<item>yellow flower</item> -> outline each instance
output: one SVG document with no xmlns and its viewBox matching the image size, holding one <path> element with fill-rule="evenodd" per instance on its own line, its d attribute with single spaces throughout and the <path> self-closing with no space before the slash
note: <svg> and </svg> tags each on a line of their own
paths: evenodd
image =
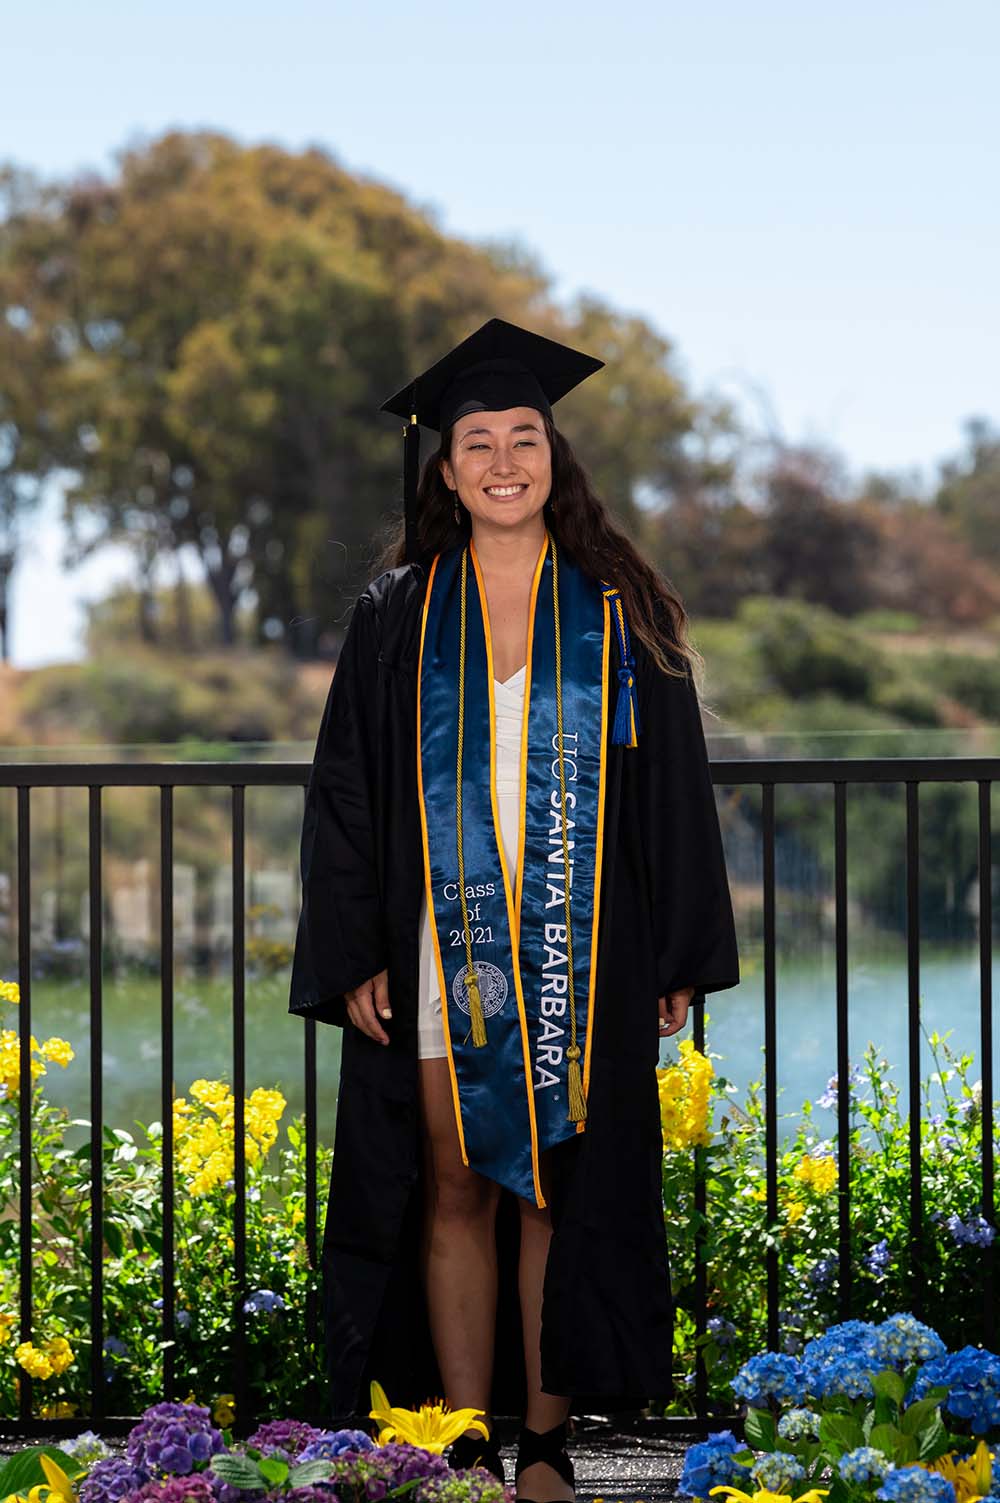
<svg viewBox="0 0 1000 1503">
<path fill-rule="evenodd" d="M 984 1440 L 980 1440 L 970 1458 L 956 1458 L 955 1452 L 949 1452 L 931 1462 L 917 1463 L 928 1470 L 932 1470 L 942 1475 L 954 1485 L 957 1503 L 975 1503 L 989 1494 L 992 1486 L 992 1469 L 993 1457 Z"/>
<path fill-rule="evenodd" d="M 788 1495 L 764 1489 L 751 1494 L 728 1485 L 717 1485 L 709 1490 L 711 1495 L 728 1494 L 730 1498 L 741 1503 L 817 1503 L 829 1493 L 830 1489 L 820 1488 L 809 1489 L 794 1500 Z"/>
<path fill-rule="evenodd" d="M 819 1194 L 826 1194 L 837 1185 L 837 1167 L 835 1159 L 830 1154 L 818 1157 L 803 1156 L 793 1171 L 793 1177 Z"/>
<path fill-rule="evenodd" d="M 10 1339 L 12 1329 L 16 1323 L 16 1317 L 12 1315 L 0 1312 L 0 1345 L 8 1343 Z"/>
<path fill-rule="evenodd" d="M 231 1425 L 235 1417 L 235 1395 L 231 1393 L 225 1393 L 217 1396 L 212 1407 L 212 1417 L 216 1424 L 225 1427 Z"/>
<path fill-rule="evenodd" d="M 65 1068 L 76 1055 L 67 1040 L 54 1036 L 42 1042 L 41 1051 L 45 1058 Z"/>
<path fill-rule="evenodd" d="M 790 1200 L 786 1206 L 786 1215 L 789 1222 L 794 1223 L 798 1221 L 805 1212 L 806 1207 L 804 1202 L 796 1200 Z"/>
<path fill-rule="evenodd" d="M 695 1048 L 692 1039 L 683 1039 L 678 1046 L 678 1061 L 657 1069 L 658 1086 L 664 1149 L 680 1150 L 696 1144 L 707 1146 L 713 1137 L 709 1126 L 710 1100 L 714 1071 L 711 1060 Z"/>
<path fill-rule="evenodd" d="M 425 1403 L 416 1411 L 391 1407 L 384 1391 L 374 1379 L 370 1388 L 372 1405 L 370 1416 L 381 1424 L 376 1444 L 383 1445 L 396 1441 L 410 1443 L 436 1454 L 442 1454 L 445 1448 L 467 1429 L 479 1429 L 487 1440 L 490 1432 L 479 1416 L 485 1412 L 481 1409 L 467 1408 L 453 1410 L 442 1400 L 437 1404 Z"/>
<path fill-rule="evenodd" d="M 78 1404 L 67 1401 L 59 1401 L 53 1404 L 41 1406 L 41 1418 L 58 1418 L 71 1417 L 77 1412 Z"/>
<path fill-rule="evenodd" d="M 20 1001 L 20 995 L 19 984 L 15 982 L 0 981 L 0 1001 L 8 1001 L 17 1006 Z"/>
<path fill-rule="evenodd" d="M 74 1354 L 66 1338 L 57 1335 L 45 1343 L 45 1350 L 49 1358 L 53 1373 L 61 1373 L 74 1362 Z"/>
<path fill-rule="evenodd" d="M 34 1346 L 32 1342 L 28 1341 L 19 1344 L 15 1351 L 15 1357 L 20 1366 L 33 1378 L 46 1379 L 52 1375 L 53 1367 L 49 1357 L 45 1353 Z"/>
</svg>

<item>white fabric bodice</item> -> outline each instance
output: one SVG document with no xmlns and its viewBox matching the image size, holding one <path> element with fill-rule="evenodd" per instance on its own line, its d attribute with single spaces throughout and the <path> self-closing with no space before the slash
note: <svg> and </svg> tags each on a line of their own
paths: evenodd
<svg viewBox="0 0 1000 1503">
<path fill-rule="evenodd" d="M 522 666 L 511 678 L 503 682 L 494 679 L 497 804 L 503 844 L 513 894 L 518 850 L 520 790 L 520 761 L 526 665 Z M 421 899 L 420 978 L 419 1006 L 425 1009 L 439 997 L 429 911 L 425 891 Z"/>
</svg>

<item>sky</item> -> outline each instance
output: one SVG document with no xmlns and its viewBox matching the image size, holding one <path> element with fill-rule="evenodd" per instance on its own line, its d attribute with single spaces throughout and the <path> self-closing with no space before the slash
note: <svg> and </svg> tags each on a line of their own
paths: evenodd
<svg viewBox="0 0 1000 1503">
<path fill-rule="evenodd" d="M 544 6 L 318 4 L 315 0 L 176 0 L 171 4 L 49 1 L 44 7 L 9 7 L 0 27 L 0 157 L 52 177 L 83 169 L 113 170 L 115 151 L 171 128 L 218 128 L 245 142 L 272 141 L 293 150 L 320 144 L 348 168 L 396 187 L 448 232 L 476 241 L 517 241 L 546 268 L 560 303 L 587 290 L 646 319 L 673 342 L 675 366 L 697 396 L 727 395 L 752 423 L 794 442 L 819 442 L 839 450 L 854 475 L 870 468 L 899 470 L 929 484 L 940 461 L 962 451 L 964 421 L 977 414 L 999 422 L 1000 112 L 1000 9 L 993 0 L 844 0 L 836 7 L 800 0 L 724 0 L 693 4 L 553 0 Z M 12 585 L 12 659 L 21 667 L 79 656 L 80 599 L 94 598 L 128 572 L 125 556 L 108 551 L 69 575 L 60 571 L 59 495 L 49 494 Z"/>
</svg>

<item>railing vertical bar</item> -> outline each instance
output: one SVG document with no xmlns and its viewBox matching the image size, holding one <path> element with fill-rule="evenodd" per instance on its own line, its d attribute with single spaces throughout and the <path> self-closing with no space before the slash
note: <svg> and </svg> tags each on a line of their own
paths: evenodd
<svg viewBox="0 0 1000 1503">
<path fill-rule="evenodd" d="M 174 1236 L 175 1180 L 173 1116 L 174 1088 L 174 953 L 173 900 L 174 878 L 173 827 L 173 787 L 160 785 L 160 859 L 161 1083 L 161 1156 L 162 1194 L 161 1198 L 162 1282 L 161 1333 L 163 1343 L 163 1392 L 165 1401 L 173 1401 L 177 1382 L 175 1304 L 175 1240 Z"/>
<path fill-rule="evenodd" d="M 88 799 L 90 1033 L 91 1208 L 90 1367 L 91 1395 L 91 1414 L 94 1419 L 102 1418 L 104 1413 L 103 1290 L 104 1198 L 103 1168 L 104 1154 L 103 1072 L 103 964 L 102 791 L 101 785 L 90 785 Z"/>
<path fill-rule="evenodd" d="M 694 1193 L 694 1210 L 696 1222 L 694 1280 L 695 1331 L 696 1341 L 695 1392 L 695 1415 L 699 1422 L 707 1422 L 709 1415 L 707 1377 L 704 1346 L 701 1341 L 707 1329 L 707 1259 L 711 1244 L 707 1227 L 707 1187 L 703 1152 L 696 1145 L 692 1150 L 695 1156 Z M 705 1003 L 694 1008 L 693 1042 L 697 1050 L 705 1052 Z"/>
<path fill-rule="evenodd" d="M 318 1228 L 318 1189 L 317 1176 L 318 1130 L 317 1035 L 315 1019 L 305 1018 L 304 1024 L 305 1175 L 305 1223 L 304 1228 L 309 1266 L 314 1273 L 320 1269 L 320 1258 Z M 309 1286 L 306 1297 L 305 1324 L 307 1344 L 316 1352 L 322 1337 L 320 1329 L 320 1291 Z M 302 788 L 304 803 L 308 795 L 308 781 Z"/>
<path fill-rule="evenodd" d="M 848 1320 L 852 1304 L 851 1223 L 850 1216 L 850 1105 L 851 1101 L 849 1047 L 848 982 L 848 946 L 846 785 L 842 780 L 834 783 L 836 1004 L 838 1207 L 838 1303 L 840 1320 Z"/>
<path fill-rule="evenodd" d="M 911 1310 L 918 1318 L 922 1318 L 925 1304 L 923 1270 L 924 1252 L 921 1160 L 921 1091 L 919 961 L 920 930 L 919 915 L 919 782 L 906 780 L 906 906 L 908 1005 L 907 1023 L 909 1120 L 909 1259 L 911 1286 Z"/>
<path fill-rule="evenodd" d="M 982 1215 L 991 1225 L 995 1225 L 995 1154 L 993 1110 L 992 943 L 992 889 L 991 782 L 983 779 L 979 784 L 979 841 L 978 864 L 979 894 L 980 982 L 981 1130 Z M 997 1248 L 995 1240 L 983 1250 L 983 1290 L 984 1342 L 993 1351 L 997 1333 Z"/>
<path fill-rule="evenodd" d="M 765 1072 L 765 1098 L 766 1216 L 769 1228 L 776 1225 L 778 1218 L 777 1156 L 777 1054 L 776 997 L 775 830 L 775 784 L 766 781 L 762 786 L 764 974 Z M 778 1350 L 779 1263 L 777 1246 L 769 1245 L 766 1252 L 767 1320 L 767 1341 L 770 1350 Z"/>
<path fill-rule="evenodd" d="M 246 1088 L 245 1025 L 245 784 L 232 787 L 232 928 L 234 1151 L 234 1276 L 233 1387 L 236 1421 L 242 1428 L 252 1422 L 247 1406 L 246 1315 L 244 1304 L 248 1292 L 246 1286 L 246 1170 L 244 1105 Z"/>
<path fill-rule="evenodd" d="M 20 1340 L 31 1341 L 33 1333 L 33 1275 L 32 1252 L 33 1212 L 32 1177 L 32 1125 L 31 1112 L 33 1089 L 31 1070 L 31 943 L 30 786 L 17 785 L 18 970 L 20 994 L 19 1018 L 19 1286 Z M 27 1372 L 21 1371 L 19 1387 L 19 1418 L 26 1423 L 31 1420 L 33 1381 Z"/>
</svg>

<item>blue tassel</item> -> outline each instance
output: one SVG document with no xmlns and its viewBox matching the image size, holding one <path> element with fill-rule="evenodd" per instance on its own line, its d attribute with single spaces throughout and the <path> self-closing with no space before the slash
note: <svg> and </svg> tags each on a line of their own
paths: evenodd
<svg viewBox="0 0 1000 1503">
<path fill-rule="evenodd" d="M 617 673 L 619 685 L 611 738 L 613 744 L 636 746 L 641 727 L 638 709 L 638 699 L 634 661 L 631 651 L 629 633 L 620 594 L 617 588 L 604 586 L 604 595 L 609 600 L 617 629 L 620 663 Z"/>
</svg>

